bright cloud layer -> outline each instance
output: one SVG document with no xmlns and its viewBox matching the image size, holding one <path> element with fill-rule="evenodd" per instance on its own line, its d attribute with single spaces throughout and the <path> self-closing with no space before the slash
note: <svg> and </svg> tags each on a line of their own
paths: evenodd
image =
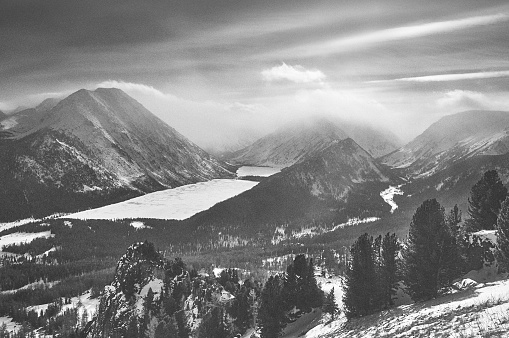
<svg viewBox="0 0 509 338">
<path fill-rule="evenodd" d="M 282 65 L 273 67 L 262 71 L 262 75 L 265 80 L 269 82 L 287 80 L 296 83 L 303 83 L 320 82 L 324 80 L 326 76 L 319 70 L 316 69 L 312 70 L 308 70 L 303 67 L 299 65 L 294 66 L 288 65 L 283 62 Z"/>
<path fill-rule="evenodd" d="M 480 79 L 484 79 L 504 77 L 509 77 L 509 71 L 490 71 L 488 72 L 477 72 L 467 73 L 445 74 L 431 75 L 427 76 L 415 77 L 402 78 L 391 80 L 393 81 L 416 82 L 430 82 L 453 81 L 463 80 Z"/>
<path fill-rule="evenodd" d="M 452 32 L 481 26 L 492 25 L 504 22 L 509 21 L 509 15 L 504 13 L 499 13 L 490 15 L 469 17 L 461 19 L 442 21 L 438 21 L 415 25 L 402 26 L 346 36 L 339 38 L 304 45 L 286 51 L 287 54 L 298 55 L 301 57 L 308 57 L 346 52 L 350 52 L 354 49 L 359 48 L 364 48 L 390 41 L 410 39 Z"/>
</svg>

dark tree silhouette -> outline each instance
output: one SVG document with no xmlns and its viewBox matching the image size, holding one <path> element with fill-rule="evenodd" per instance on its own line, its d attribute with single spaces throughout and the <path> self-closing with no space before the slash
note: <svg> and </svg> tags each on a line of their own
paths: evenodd
<svg viewBox="0 0 509 338">
<path fill-rule="evenodd" d="M 470 195 L 468 211 L 470 218 L 466 223 L 466 230 L 469 232 L 473 232 L 485 229 L 490 230 L 495 229 L 497 223 L 497 219 L 501 204 L 505 199 L 507 195 L 507 190 L 502 183 L 496 170 L 491 170 L 484 173 L 483 177 L 472 187 Z"/>
<path fill-rule="evenodd" d="M 502 204 L 500 212 L 498 216 L 497 223 L 497 257 L 500 265 L 503 270 L 508 271 L 509 269 L 509 196 Z"/>
<path fill-rule="evenodd" d="M 358 238 L 352 246 L 350 251 L 351 253 L 351 261 L 348 266 L 345 274 L 344 293 L 343 300 L 346 316 L 349 318 L 363 316 L 372 313 L 376 307 L 378 291 L 377 277 L 376 274 L 373 247 L 373 238 L 366 233 Z"/>
<path fill-rule="evenodd" d="M 404 280 L 410 295 L 414 301 L 422 301 L 434 298 L 438 295 L 439 290 L 450 282 L 450 261 L 447 257 L 455 243 L 445 221 L 445 214 L 444 209 L 434 198 L 423 202 L 414 215 L 410 227 L 407 247 L 403 250 L 404 264 L 405 269 L 404 274 Z"/>
</svg>

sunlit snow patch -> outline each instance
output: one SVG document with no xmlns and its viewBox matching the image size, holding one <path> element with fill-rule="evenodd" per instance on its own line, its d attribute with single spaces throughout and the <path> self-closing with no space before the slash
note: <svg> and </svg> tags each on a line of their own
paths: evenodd
<svg viewBox="0 0 509 338">
<path fill-rule="evenodd" d="M 398 185 L 400 186 L 391 186 L 385 190 L 380 193 L 380 195 L 384 200 L 387 203 L 391 206 L 391 211 L 389 212 L 393 213 L 398 207 L 398 205 L 394 202 L 393 197 L 394 199 L 394 195 L 402 195 L 405 193 L 400 189 L 402 185 Z"/>
<path fill-rule="evenodd" d="M 354 226 L 359 224 L 375 222 L 381 219 L 378 217 L 368 217 L 363 219 L 356 218 L 352 218 L 347 221 L 347 222 L 339 224 L 333 227 L 332 231 L 342 228 Z"/>
<path fill-rule="evenodd" d="M 172 219 L 181 220 L 189 218 L 197 213 L 210 208 L 214 205 L 220 202 L 235 196 L 255 186 L 259 182 L 231 179 L 216 179 L 210 181 L 187 185 L 176 188 L 151 193 L 119 203 L 64 216 L 61 218 L 78 219 L 119 219 L 140 218 L 163 219 Z"/>
<path fill-rule="evenodd" d="M 26 218 L 28 219 L 19 220 L 11 222 L 1 223 L 0 224 L 0 231 L 2 231 L 15 227 L 30 223 L 39 221 L 33 218 Z"/>
<path fill-rule="evenodd" d="M 20 232 L 7 235 L 0 237 L 0 251 L 3 246 L 13 245 L 11 244 L 29 243 L 37 238 L 45 238 L 54 237 L 54 234 L 51 234 L 51 231 L 43 231 L 45 232 L 33 233 L 24 233 Z"/>
<path fill-rule="evenodd" d="M 152 227 L 145 225 L 143 222 L 139 221 L 134 221 L 130 223 L 131 226 L 136 229 L 143 229 L 147 228 L 148 229 L 152 229 Z"/>
</svg>

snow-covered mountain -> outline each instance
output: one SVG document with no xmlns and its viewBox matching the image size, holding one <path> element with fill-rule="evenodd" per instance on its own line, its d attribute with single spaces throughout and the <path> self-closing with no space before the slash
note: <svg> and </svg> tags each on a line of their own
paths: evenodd
<svg viewBox="0 0 509 338">
<path fill-rule="evenodd" d="M 136 101 L 119 89 L 99 89 L 92 91 L 82 89 L 72 94 L 50 109 L 28 109 L 10 116 L 0 124 L 0 185 L 10 188 L 3 199 L 17 200 L 27 207 L 27 212 L 37 213 L 40 198 L 45 199 L 49 196 L 55 199 L 45 213 L 75 210 L 79 206 L 96 206 L 111 199 L 116 200 L 156 190 L 217 178 L 234 176 L 223 163 L 215 159 L 156 117 Z M 99 198 L 102 203 L 89 203 L 94 197 Z"/>
<path fill-rule="evenodd" d="M 232 154 L 228 159 L 231 163 L 264 166 L 287 167 L 306 159 L 329 146 L 332 141 L 341 140 L 351 137 L 374 157 L 379 157 L 397 149 L 398 141 L 388 133 L 381 132 L 366 125 L 358 125 L 334 119 L 317 118 L 298 121 L 283 127 L 272 133 L 260 139 L 251 145 Z"/>
<path fill-rule="evenodd" d="M 381 162 L 392 167 L 404 169 L 409 176 L 427 176 L 444 169 L 461 160 L 481 155 L 499 155 L 509 152 L 509 112 L 493 111 L 469 111 L 444 117 L 433 124 L 420 135 L 403 147 L 383 158 Z"/>
</svg>

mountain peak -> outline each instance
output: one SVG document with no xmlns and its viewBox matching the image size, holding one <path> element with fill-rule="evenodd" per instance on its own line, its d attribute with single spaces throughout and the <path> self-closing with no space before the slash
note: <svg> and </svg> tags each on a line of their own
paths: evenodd
<svg viewBox="0 0 509 338">
<path fill-rule="evenodd" d="M 155 116 L 138 102 L 119 89 L 103 88 L 93 91 L 81 89 L 68 96 L 51 109 L 42 111 L 30 110 L 8 117 L 13 120 L 7 126 L 7 131 L 0 123 L 0 133 L 10 140 L 9 149 L 0 148 L 0 158 L 14 162 L 9 165 L 19 168 L 15 177 L 0 172 L 0 187 L 7 183 L 2 180 L 17 182 L 19 191 L 30 191 L 43 195 L 30 196 L 25 200 L 12 202 L 11 209 L 26 213 L 33 209 L 27 201 L 44 200 L 50 190 L 55 197 L 48 211 L 41 202 L 41 212 L 75 211 L 85 207 L 104 205 L 112 200 L 119 200 L 154 191 L 212 179 L 234 176 L 226 166 L 189 141 L 182 135 Z M 26 190 L 27 184 L 37 188 Z"/>
<path fill-rule="evenodd" d="M 480 155 L 499 155 L 509 152 L 509 112 L 498 111 L 472 110 L 446 116 L 434 123 L 421 134 L 405 146 L 383 158 L 384 163 L 393 167 L 404 168 L 412 175 L 428 175 L 444 168 L 454 162 Z"/>
</svg>

